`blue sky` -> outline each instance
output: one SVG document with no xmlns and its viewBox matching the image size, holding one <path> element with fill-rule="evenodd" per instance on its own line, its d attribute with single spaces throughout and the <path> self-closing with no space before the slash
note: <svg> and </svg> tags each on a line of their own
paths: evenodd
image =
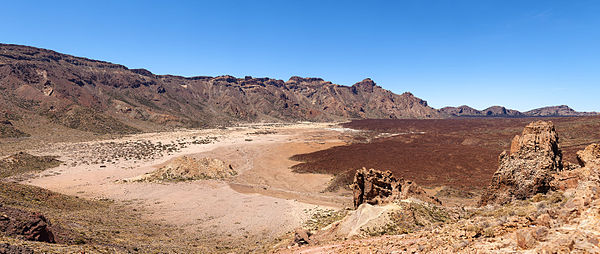
<svg viewBox="0 0 600 254">
<path fill-rule="evenodd" d="M 145 68 L 157 74 L 171 74 L 188 76 L 205 75 L 215 76 L 227 74 L 238 76 L 270 77 L 287 80 L 292 75 L 318 77 L 340 84 L 349 85 L 369 77 L 383 87 L 398 93 L 410 91 L 436 108 L 448 105 L 456 106 L 466 104 L 479 109 L 501 104 L 521 111 L 543 106 L 567 104 L 580 111 L 600 111 L 600 1 L 529 1 L 448 0 L 380 1 L 294 1 L 290 0 L 270 1 L 3 1 L 1 5 L 0 42 L 36 46 L 70 54 L 122 64 L 132 68 Z"/>
</svg>

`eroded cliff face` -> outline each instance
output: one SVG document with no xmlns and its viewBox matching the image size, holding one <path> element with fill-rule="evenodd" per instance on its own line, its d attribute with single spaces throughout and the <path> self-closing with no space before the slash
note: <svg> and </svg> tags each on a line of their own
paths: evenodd
<svg viewBox="0 0 600 254">
<path fill-rule="evenodd" d="M 395 94 L 378 86 L 369 78 L 350 86 L 337 85 L 319 78 L 292 77 L 287 81 L 265 78 L 221 76 L 217 77 L 185 77 L 166 75 L 155 75 L 145 69 L 129 69 L 125 66 L 61 54 L 53 51 L 23 46 L 0 44 L 0 104 L 5 112 L 20 114 L 34 113 L 71 128 L 101 133 L 128 132 L 136 131 L 134 127 L 140 129 L 167 126 L 193 127 L 224 124 L 232 122 L 277 121 L 325 121 L 367 118 L 439 118 L 439 113 L 425 102 L 409 93 Z"/>
<path fill-rule="evenodd" d="M 524 199 L 529 198 L 538 193 L 546 193 L 550 188 L 550 183 L 553 178 L 552 174 L 562 170 L 563 166 L 562 159 L 562 153 L 558 141 L 558 136 L 552 122 L 538 121 L 529 124 L 523 130 L 522 135 L 518 135 L 513 139 L 510 152 L 503 152 L 499 157 L 499 167 L 493 177 L 490 185 L 482 196 L 480 201 L 480 205 L 493 204 L 502 204 L 507 203 L 515 199 Z"/>
</svg>

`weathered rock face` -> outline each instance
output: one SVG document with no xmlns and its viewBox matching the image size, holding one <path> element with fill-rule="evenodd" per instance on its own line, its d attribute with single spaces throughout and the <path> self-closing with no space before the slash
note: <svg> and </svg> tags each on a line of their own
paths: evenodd
<svg viewBox="0 0 600 254">
<path fill-rule="evenodd" d="M 562 158 L 562 153 L 559 146 L 557 133 L 552 122 L 538 121 L 528 124 L 523 131 L 522 135 L 518 135 L 513 139 L 510 152 L 503 152 L 499 157 L 499 168 L 493 176 L 491 185 L 487 188 L 480 201 L 480 205 L 493 204 L 503 204 L 515 199 L 526 199 L 538 193 L 546 193 L 550 188 L 550 183 L 553 178 L 552 174 L 563 169 Z"/>
<path fill-rule="evenodd" d="M 583 167 L 593 165 L 600 165 L 600 145 L 598 144 L 592 144 L 588 146 L 582 151 L 578 151 L 577 153 L 577 157 L 579 164 Z"/>
<path fill-rule="evenodd" d="M 396 179 L 390 171 L 382 171 L 371 169 L 362 168 L 356 172 L 352 186 L 354 198 L 354 207 L 358 208 L 361 204 L 366 203 L 373 205 L 379 205 L 388 203 L 394 200 L 399 200 L 414 197 L 427 202 L 442 204 L 437 198 L 427 195 L 425 191 L 415 183 L 411 181 L 403 179 Z"/>
<path fill-rule="evenodd" d="M 39 241 L 53 243 L 55 242 L 53 234 L 49 228 L 49 222 L 44 216 L 38 213 L 34 213 L 10 207 L 7 207 L 0 204 L 0 231 L 10 236 L 23 236 L 26 240 Z"/>
</svg>

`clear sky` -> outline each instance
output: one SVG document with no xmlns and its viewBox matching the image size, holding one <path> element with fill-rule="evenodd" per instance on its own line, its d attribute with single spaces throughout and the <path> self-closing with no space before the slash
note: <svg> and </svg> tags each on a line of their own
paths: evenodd
<svg viewBox="0 0 600 254">
<path fill-rule="evenodd" d="M 436 108 L 466 104 L 481 109 L 494 105 L 501 105 L 520 110 L 527 110 L 543 106 L 567 104 L 580 111 L 600 111 L 600 1 L 586 0 L 543 1 L 521 0 L 490 0 L 338 1 L 319 0 L 241 1 L 32 1 L 21 0 L 0 2 L 0 42 L 36 46 L 70 54 L 122 64 L 132 68 L 145 68 L 157 74 L 171 74 L 189 76 L 206 75 L 215 76 L 227 74 L 238 76 L 270 77 L 287 80 L 292 75 L 320 77 L 338 84 L 349 85 L 369 77 L 383 87 L 398 93 L 410 91 Z"/>
</svg>

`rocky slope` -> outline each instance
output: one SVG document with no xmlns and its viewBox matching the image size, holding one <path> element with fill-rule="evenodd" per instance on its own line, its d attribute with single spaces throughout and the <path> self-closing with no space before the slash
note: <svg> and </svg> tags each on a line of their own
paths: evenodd
<svg viewBox="0 0 600 254">
<path fill-rule="evenodd" d="M 594 112 L 578 112 L 565 105 L 545 107 L 531 110 L 530 111 L 522 112 L 500 106 L 493 106 L 482 110 L 478 110 L 468 106 L 465 105 L 457 107 L 445 107 L 438 110 L 443 115 L 453 117 L 526 117 L 550 117 L 573 116 L 590 116 L 597 115 L 600 113 Z"/>
<path fill-rule="evenodd" d="M 81 130 L 99 133 L 127 133 L 170 126 L 194 127 L 226 124 L 233 122 L 278 121 L 326 121 L 365 118 L 437 118 L 441 115 L 425 102 L 409 93 L 395 94 L 378 86 L 369 78 L 350 86 L 337 85 L 319 78 L 292 77 L 287 81 L 265 78 L 221 76 L 217 77 L 184 77 L 168 75 L 155 75 L 145 69 L 129 69 L 125 66 L 62 54 L 48 50 L 24 46 L 0 44 L 0 105 L 1 113 L 20 116 L 32 114 L 49 119 L 54 123 Z"/>
</svg>

